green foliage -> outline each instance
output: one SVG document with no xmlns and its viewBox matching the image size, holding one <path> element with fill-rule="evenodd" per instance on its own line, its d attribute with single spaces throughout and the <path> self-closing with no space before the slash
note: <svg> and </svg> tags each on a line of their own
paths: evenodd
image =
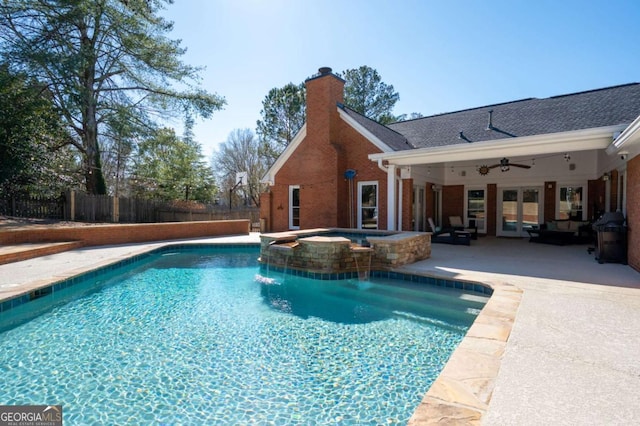
<svg viewBox="0 0 640 426">
<path fill-rule="evenodd" d="M 261 141 L 260 154 L 267 160 L 268 164 L 272 164 L 278 156 L 291 142 L 303 125 L 305 120 L 306 96 L 306 91 L 304 83 L 298 84 L 289 83 L 283 87 L 271 89 L 262 103 L 263 107 L 260 113 L 263 119 L 257 121 L 257 127 L 256 131 Z"/>
<path fill-rule="evenodd" d="M 259 195 L 262 191 L 262 186 L 260 180 L 266 172 L 268 167 L 267 162 L 261 153 L 259 142 L 250 129 L 235 129 L 229 135 L 226 142 L 222 143 L 219 150 L 214 157 L 213 163 L 226 194 L 228 194 L 230 189 L 234 188 L 236 184 L 236 174 L 240 172 L 248 172 L 248 181 L 246 186 L 240 186 L 235 188 L 235 194 L 257 206 L 259 205 Z"/>
<path fill-rule="evenodd" d="M 344 101 L 346 105 L 369 118 L 384 124 L 388 124 L 397 120 L 392 113 L 394 107 L 399 98 L 399 94 L 394 91 L 394 86 L 384 83 L 376 70 L 368 66 L 360 66 L 359 68 L 349 69 L 338 75 L 345 80 Z"/>
<path fill-rule="evenodd" d="M 149 196 L 167 201 L 182 200 L 192 200 L 207 203 L 212 203 L 217 191 L 211 169 L 203 159 L 200 145 L 195 142 L 178 138 L 173 129 L 162 128 L 158 130 L 153 137 L 146 139 L 139 144 L 133 165 L 132 180 L 132 194 L 138 196 Z"/>
<path fill-rule="evenodd" d="M 304 83 L 297 84 L 289 83 L 283 87 L 271 89 L 262 102 L 261 119 L 257 121 L 256 132 L 260 140 L 260 155 L 266 162 L 269 167 L 291 142 L 305 122 L 306 92 Z M 395 92 L 393 86 L 384 83 L 376 70 L 367 66 L 362 66 L 356 69 L 350 69 L 336 75 L 345 79 L 344 101 L 346 105 L 366 116 L 383 124 L 389 124 L 407 116 L 396 117 L 392 113 L 395 104 L 399 99 L 399 94 Z"/>
<path fill-rule="evenodd" d="M 117 196 L 129 194 L 128 187 L 128 169 L 131 164 L 130 157 L 134 151 L 136 140 L 149 136 L 152 128 L 152 124 L 137 120 L 132 120 L 125 106 L 116 109 L 109 115 L 102 132 L 100 140 L 101 154 L 103 160 L 103 171 L 108 187 L 112 188 L 112 193 Z"/>
<path fill-rule="evenodd" d="M 413 120 L 425 117 L 421 113 L 417 112 L 413 112 L 409 114 L 402 114 L 398 116 L 396 116 L 394 121 L 398 121 Z"/>
<path fill-rule="evenodd" d="M 10 73 L 6 66 L 0 66 L 0 194 L 7 195 L 25 194 L 43 196 L 58 196 L 64 188 L 75 187 L 74 160 L 67 152 L 54 150 L 56 146 L 63 144 L 68 137 L 53 106 L 46 90 L 40 85 L 30 80 L 24 75 Z"/>
<path fill-rule="evenodd" d="M 68 140 L 83 158 L 87 193 L 103 193 L 105 189 L 101 179 L 103 174 L 100 162 L 99 139 L 112 132 L 116 138 L 100 143 L 107 148 L 112 142 L 122 148 L 122 133 L 116 123 L 131 122 L 137 130 L 144 129 L 149 133 L 155 126 L 153 121 L 189 111 L 207 117 L 222 107 L 225 99 L 204 91 L 197 86 L 200 69 L 182 63 L 180 58 L 186 50 L 177 42 L 166 37 L 173 25 L 160 16 L 160 11 L 172 0 L 4 0 L 0 5 L 0 53 L 9 60 L 12 69 L 24 71 L 30 77 L 47 85 L 56 107 L 64 119 L 72 136 Z"/>
</svg>

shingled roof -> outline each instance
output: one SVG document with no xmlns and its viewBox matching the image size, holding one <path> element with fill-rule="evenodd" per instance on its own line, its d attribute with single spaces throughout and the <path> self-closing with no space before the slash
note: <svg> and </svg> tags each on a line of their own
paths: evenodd
<svg viewBox="0 0 640 426">
<path fill-rule="evenodd" d="M 398 151 L 416 148 L 408 142 L 406 137 L 394 130 L 366 117 L 352 109 L 341 104 L 337 106 L 342 109 L 347 115 L 395 151 Z"/>
<path fill-rule="evenodd" d="M 633 83 L 624 85 L 541 99 L 533 98 L 436 115 L 392 124 L 386 127 L 347 108 L 344 109 L 356 120 L 393 149 L 398 151 L 415 148 L 422 148 L 471 143 L 517 137 L 563 132 L 631 123 L 636 118 L 640 115 L 640 84 Z"/>
</svg>

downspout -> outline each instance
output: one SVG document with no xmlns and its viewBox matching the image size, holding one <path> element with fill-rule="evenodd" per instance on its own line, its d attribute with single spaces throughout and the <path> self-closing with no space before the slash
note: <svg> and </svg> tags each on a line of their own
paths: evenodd
<svg viewBox="0 0 640 426">
<path fill-rule="evenodd" d="M 349 224 L 350 228 L 354 228 L 354 211 L 355 209 L 353 203 L 354 183 L 354 179 L 358 172 L 354 169 L 347 169 L 344 174 L 344 178 L 348 180 L 348 195 L 349 199 L 348 206 L 349 220 Z"/>
</svg>

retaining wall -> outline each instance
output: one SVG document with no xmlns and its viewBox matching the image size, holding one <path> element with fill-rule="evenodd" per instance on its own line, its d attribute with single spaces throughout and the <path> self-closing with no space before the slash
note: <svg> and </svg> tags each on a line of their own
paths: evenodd
<svg viewBox="0 0 640 426">
<path fill-rule="evenodd" d="M 12 245 L 30 243 L 59 242 L 68 241 L 80 241 L 85 246 L 109 245 L 131 243 L 180 239 L 210 237 L 228 235 L 245 235 L 250 233 L 250 220 L 228 220 L 221 221 L 174 222 L 166 223 L 131 224 L 109 225 L 95 225 L 60 227 L 35 226 L 22 229 L 0 231 L 0 245 Z"/>
</svg>

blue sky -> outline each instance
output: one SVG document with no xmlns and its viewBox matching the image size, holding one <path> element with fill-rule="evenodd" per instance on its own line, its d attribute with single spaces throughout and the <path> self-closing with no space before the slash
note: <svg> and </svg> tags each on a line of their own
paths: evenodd
<svg viewBox="0 0 640 426">
<path fill-rule="evenodd" d="M 417 112 L 428 115 L 532 97 L 546 97 L 640 81 L 640 0 L 484 0 L 393 0 L 176 0 L 163 14 L 175 23 L 170 38 L 182 39 L 182 46 L 188 49 L 183 59 L 187 64 L 203 66 L 201 87 L 225 97 L 228 105 L 210 119 L 197 121 L 195 137 L 203 145 L 203 153 L 208 159 L 233 129 L 240 128 L 255 129 L 263 99 L 271 88 L 302 82 L 324 65 L 340 71 L 365 65 L 377 69 L 385 83 L 392 84 L 400 96 L 394 114 Z"/>
</svg>

